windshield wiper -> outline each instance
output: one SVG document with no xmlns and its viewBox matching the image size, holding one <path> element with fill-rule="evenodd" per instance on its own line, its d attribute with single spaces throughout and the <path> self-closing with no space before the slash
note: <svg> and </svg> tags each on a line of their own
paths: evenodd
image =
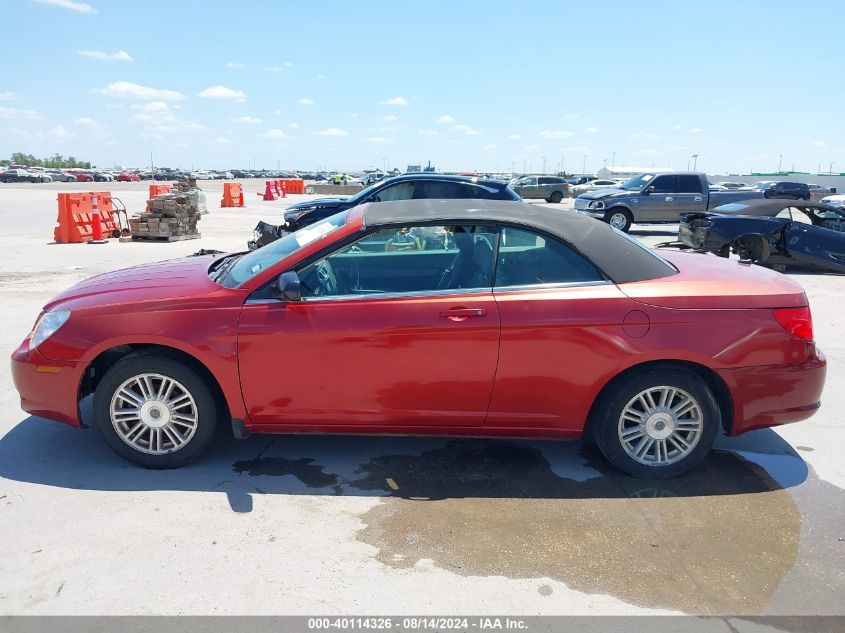
<svg viewBox="0 0 845 633">
<path fill-rule="evenodd" d="M 209 275 L 212 281 L 217 282 L 227 273 L 242 256 L 242 254 L 236 254 L 220 259 Z"/>
</svg>

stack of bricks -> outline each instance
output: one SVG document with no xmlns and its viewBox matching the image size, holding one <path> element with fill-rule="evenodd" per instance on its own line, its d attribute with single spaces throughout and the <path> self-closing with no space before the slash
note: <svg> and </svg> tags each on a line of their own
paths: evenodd
<svg viewBox="0 0 845 633">
<path fill-rule="evenodd" d="M 188 183 L 179 182 L 176 186 L 176 191 L 157 196 L 148 202 L 148 211 L 138 214 L 129 220 L 133 239 L 143 239 L 172 241 L 199 238 L 200 234 L 197 228 L 197 223 L 200 218 L 200 213 L 195 196 L 186 195 L 189 188 Z"/>
</svg>

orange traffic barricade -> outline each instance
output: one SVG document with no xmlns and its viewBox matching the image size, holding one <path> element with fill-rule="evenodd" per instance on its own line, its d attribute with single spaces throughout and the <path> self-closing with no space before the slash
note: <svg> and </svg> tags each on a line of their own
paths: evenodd
<svg viewBox="0 0 845 633">
<path fill-rule="evenodd" d="M 155 198 L 156 196 L 167 193 L 171 192 L 171 186 L 168 184 L 154 184 L 149 186 L 149 199 Z"/>
<path fill-rule="evenodd" d="M 221 207 L 245 207 L 242 185 L 239 183 L 224 183 L 223 193 L 223 197 L 221 201 Z"/>
<path fill-rule="evenodd" d="M 57 243 L 84 243 L 93 240 L 93 211 L 92 198 L 96 197 L 96 206 L 99 210 L 103 237 L 113 236 L 116 230 L 119 236 L 119 232 L 112 211 L 112 200 L 110 192 L 83 192 L 79 193 L 58 193 L 58 214 L 57 225 L 54 230 L 54 238 Z"/>
<path fill-rule="evenodd" d="M 304 180 L 300 179 L 285 179 L 282 181 L 285 185 L 285 189 L 286 193 L 291 194 L 304 194 Z"/>
</svg>

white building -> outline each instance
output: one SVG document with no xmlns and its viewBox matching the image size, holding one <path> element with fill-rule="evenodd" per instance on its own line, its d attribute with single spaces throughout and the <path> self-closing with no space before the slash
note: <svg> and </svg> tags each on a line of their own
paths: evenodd
<svg viewBox="0 0 845 633">
<path fill-rule="evenodd" d="M 657 168 L 659 167 L 603 167 L 597 171 L 596 175 L 598 179 L 626 179 L 637 174 L 644 173 L 649 173 L 654 174 L 674 171 L 668 167 Z"/>
</svg>

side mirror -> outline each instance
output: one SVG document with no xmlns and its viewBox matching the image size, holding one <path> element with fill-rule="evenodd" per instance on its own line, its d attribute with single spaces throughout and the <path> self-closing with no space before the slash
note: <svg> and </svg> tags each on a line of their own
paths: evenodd
<svg viewBox="0 0 845 633">
<path fill-rule="evenodd" d="M 292 271 L 288 271 L 280 275 L 272 287 L 272 293 L 275 298 L 286 301 L 301 301 L 302 297 L 301 292 L 301 283 L 296 272 Z"/>
<path fill-rule="evenodd" d="M 655 190 L 654 186 L 648 186 L 642 191 L 643 195 L 649 195 L 655 191 Z"/>
</svg>

